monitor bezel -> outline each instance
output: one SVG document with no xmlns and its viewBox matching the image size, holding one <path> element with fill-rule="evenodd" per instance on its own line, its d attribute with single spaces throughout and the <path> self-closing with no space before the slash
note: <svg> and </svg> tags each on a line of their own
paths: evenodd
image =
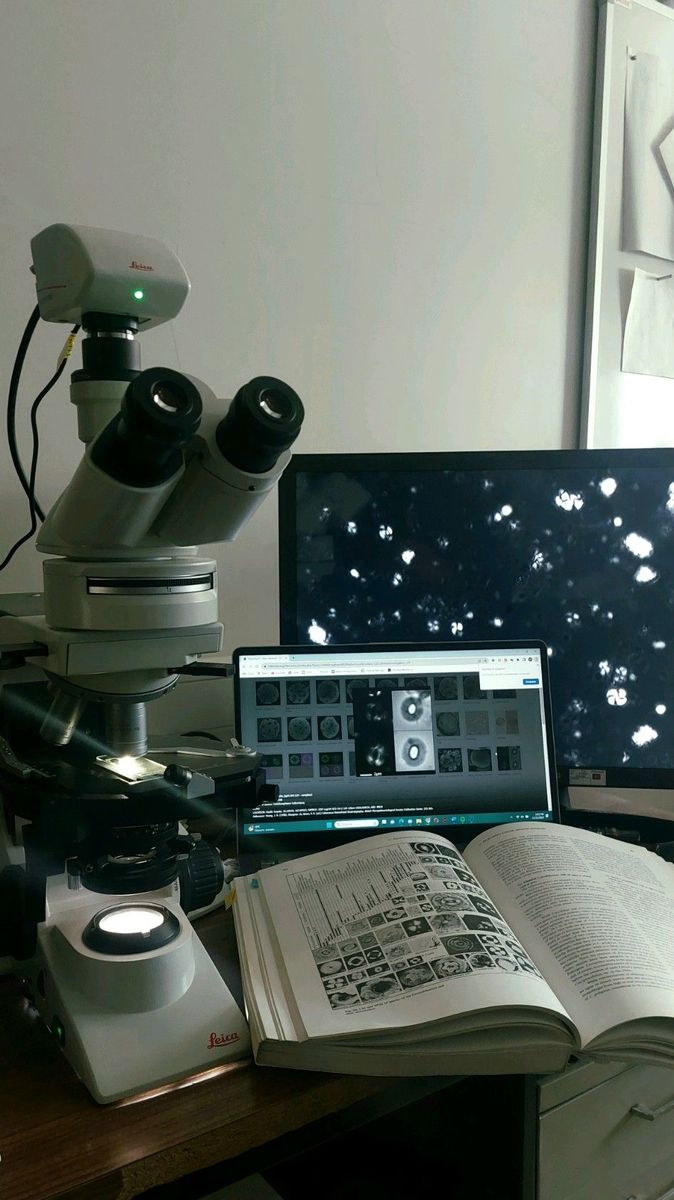
<svg viewBox="0 0 674 1200">
<path fill-rule="evenodd" d="M 242 738 L 240 705 L 239 662 L 242 656 L 287 653 L 320 657 L 337 654 L 384 652 L 397 653 L 424 652 L 431 648 L 438 651 L 458 651 L 515 650 L 533 648 L 540 652 L 541 670 L 541 691 L 543 700 L 547 757 L 551 768 L 549 772 L 551 815 L 544 824 L 561 823 L 561 809 L 555 769 L 554 741 L 547 645 L 538 639 L 524 639 L 492 639 L 481 641 L 401 642 L 351 643 L 323 645 L 310 644 L 246 646 L 237 647 L 231 655 L 235 681 L 234 696 L 235 733 L 238 740 Z M 298 853 L 328 848 L 345 841 L 344 835 L 326 831 L 310 833 L 291 833 L 293 847 L 298 846 Z M 455 836 L 463 843 L 491 828 L 503 826 L 503 822 L 466 822 L 459 825 L 444 825 L 440 828 L 448 838 Z M 246 810 L 241 810 L 238 817 L 239 837 L 248 846 L 255 844 L 264 848 L 272 835 L 246 836 L 242 834 Z M 354 830 L 354 838 L 382 830 Z"/>
<path fill-rule="evenodd" d="M 279 594 L 279 635 L 281 644 L 300 644 L 297 614 L 297 555 L 296 492 L 298 476 L 306 473 L 325 474 L 344 472 L 385 470 L 388 474 L 398 471 L 470 471 L 561 468 L 610 470 L 614 467 L 671 468 L 674 482 L 674 447 L 637 447 L 631 448 L 525 450 L 376 452 L 310 453 L 293 455 L 278 484 Z M 562 790 L 573 784 L 625 788 L 674 788 L 674 769 L 651 767 L 628 767 L 608 766 L 600 761 L 573 768 L 556 762 L 557 784 Z M 592 779 L 592 773 L 598 773 L 598 779 Z"/>
</svg>

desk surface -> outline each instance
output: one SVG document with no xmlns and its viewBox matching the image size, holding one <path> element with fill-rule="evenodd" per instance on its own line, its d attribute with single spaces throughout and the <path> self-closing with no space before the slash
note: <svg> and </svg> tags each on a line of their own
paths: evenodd
<svg viewBox="0 0 674 1200">
<path fill-rule="evenodd" d="M 228 1065 L 223 1072 L 188 1086 L 133 1103 L 124 1102 L 102 1107 L 94 1102 L 20 992 L 16 979 L 0 978 L 0 1195 L 3 1200 L 46 1200 L 67 1195 L 71 1200 L 129 1200 L 147 1189 L 225 1161 L 392 1088 L 394 1080 L 258 1068 L 248 1061 Z M 200 919 L 197 928 L 202 940 L 232 986 L 231 965 L 236 958 L 232 916 L 221 911 Z"/>
</svg>

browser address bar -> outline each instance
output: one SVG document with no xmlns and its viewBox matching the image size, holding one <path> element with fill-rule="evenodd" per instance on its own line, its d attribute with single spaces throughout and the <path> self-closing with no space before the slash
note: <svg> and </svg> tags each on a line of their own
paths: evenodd
<svg viewBox="0 0 674 1200">
<path fill-rule="evenodd" d="M 340 663 L 324 663 L 317 659 L 303 664 L 296 664 L 285 661 L 249 666 L 241 664 L 240 672 L 242 676 L 248 675 L 259 677 L 266 674 L 278 675 L 280 670 L 286 676 L 311 675 L 333 675 L 344 676 L 374 674 L 384 675 L 405 673 L 414 674 L 456 674 L 467 671 L 476 671 L 485 668 L 484 660 L 466 659 L 460 663 L 444 664 L 435 657 L 431 659 L 401 659 L 397 660 Z"/>
</svg>

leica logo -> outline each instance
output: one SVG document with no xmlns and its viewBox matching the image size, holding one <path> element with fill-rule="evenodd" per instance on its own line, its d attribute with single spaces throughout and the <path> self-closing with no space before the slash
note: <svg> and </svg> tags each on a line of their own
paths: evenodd
<svg viewBox="0 0 674 1200">
<path fill-rule="evenodd" d="M 239 1034 L 235 1032 L 217 1035 L 215 1032 L 211 1032 L 208 1043 L 207 1048 L 212 1049 L 228 1045 L 239 1040 Z"/>
<path fill-rule="evenodd" d="M 150 265 L 139 262 L 133 259 L 130 264 L 130 269 L 133 269 L 143 271 L 154 271 L 154 268 Z"/>
</svg>

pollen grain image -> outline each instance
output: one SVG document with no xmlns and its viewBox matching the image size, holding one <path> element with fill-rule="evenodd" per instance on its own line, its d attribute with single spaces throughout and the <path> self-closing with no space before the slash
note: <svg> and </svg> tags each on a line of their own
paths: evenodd
<svg viewBox="0 0 674 1200">
<path fill-rule="evenodd" d="M 674 623 L 674 470 L 665 467 L 609 466 L 603 468 L 432 470 L 352 470 L 298 475 L 296 495 L 296 609 L 298 641 L 330 643 L 421 642 L 541 638 L 548 646 L 556 749 L 559 765 L 674 768 L 671 646 Z M 409 737 L 394 752 L 409 769 L 419 769 L 433 730 L 425 730 L 426 697 L 412 689 L 400 697 L 400 725 L 408 725 Z M 449 694 L 439 733 L 450 733 L 458 719 Z M 465 769 L 458 755 L 444 754 L 443 771 Z M 518 770 L 517 755 L 511 757 L 502 769 Z M 467 769 L 485 769 L 478 761 Z"/>
</svg>

